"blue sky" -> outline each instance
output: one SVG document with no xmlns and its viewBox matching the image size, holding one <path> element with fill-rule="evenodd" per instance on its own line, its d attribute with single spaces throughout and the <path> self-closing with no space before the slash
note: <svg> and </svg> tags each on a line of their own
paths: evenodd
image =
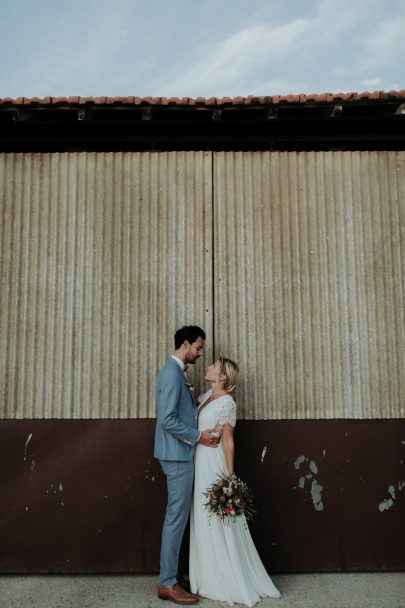
<svg viewBox="0 0 405 608">
<path fill-rule="evenodd" d="M 274 95 L 292 93 L 337 92 L 405 89 L 405 55 L 403 51 L 405 27 L 405 0 L 286 0 L 199 0 L 69 0 L 15 0 L 1 5 L 0 14 L 0 97 L 39 96 L 198 96 Z"/>
</svg>

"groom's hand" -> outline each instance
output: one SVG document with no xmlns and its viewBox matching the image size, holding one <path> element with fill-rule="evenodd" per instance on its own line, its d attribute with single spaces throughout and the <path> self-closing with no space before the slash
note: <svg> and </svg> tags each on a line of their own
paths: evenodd
<svg viewBox="0 0 405 608">
<path fill-rule="evenodd" d="M 215 429 L 207 429 L 203 431 L 202 430 L 200 438 L 198 442 L 209 447 L 217 447 L 218 443 L 221 438 L 221 434 L 220 433 L 215 436 L 211 433 L 215 433 Z"/>
</svg>

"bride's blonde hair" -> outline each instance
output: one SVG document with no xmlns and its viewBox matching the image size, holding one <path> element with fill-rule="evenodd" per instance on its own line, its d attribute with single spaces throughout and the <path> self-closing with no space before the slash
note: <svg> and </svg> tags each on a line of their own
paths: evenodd
<svg viewBox="0 0 405 608">
<path fill-rule="evenodd" d="M 223 357 L 217 357 L 220 364 L 220 368 L 219 373 L 225 375 L 225 379 L 224 388 L 228 393 L 232 393 L 235 389 L 239 373 L 239 369 L 236 363 L 230 359 Z"/>
</svg>

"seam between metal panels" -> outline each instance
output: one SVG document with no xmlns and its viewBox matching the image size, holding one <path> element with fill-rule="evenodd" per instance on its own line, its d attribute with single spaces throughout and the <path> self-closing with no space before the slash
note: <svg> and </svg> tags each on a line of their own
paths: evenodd
<svg viewBox="0 0 405 608">
<path fill-rule="evenodd" d="M 216 344 L 215 340 L 216 334 L 215 309 L 215 282 L 216 278 L 215 273 L 215 170 L 214 165 L 215 161 L 214 150 L 211 153 L 211 224 L 212 228 L 211 233 L 212 233 L 211 252 L 212 276 L 212 349 L 214 360 L 216 356 Z"/>
</svg>

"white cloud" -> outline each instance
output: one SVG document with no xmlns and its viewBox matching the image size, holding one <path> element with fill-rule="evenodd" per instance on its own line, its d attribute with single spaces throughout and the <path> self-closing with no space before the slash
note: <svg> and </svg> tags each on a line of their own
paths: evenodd
<svg viewBox="0 0 405 608">
<path fill-rule="evenodd" d="M 351 90 L 352 84 L 343 87 L 338 83 L 343 80 L 350 84 L 356 71 L 356 60 L 347 48 L 358 35 L 368 11 L 378 8 L 382 0 L 342 0 L 338 3 L 334 0 L 318 0 L 311 17 L 295 19 L 277 25 L 267 20 L 233 33 L 222 40 L 215 41 L 209 49 L 205 46 L 191 51 L 182 67 L 178 65 L 165 76 L 151 80 L 151 88 L 154 95 L 173 95 L 208 96 L 291 93 L 302 92 L 322 92 L 329 90 Z M 370 79 L 370 86 L 380 85 L 380 80 Z M 319 90 L 317 82 L 329 83 Z"/>
<path fill-rule="evenodd" d="M 240 88 L 244 88 L 253 70 L 261 69 L 266 70 L 280 59 L 293 56 L 298 48 L 300 39 L 307 34 L 310 28 L 310 20 L 298 19 L 284 25 L 273 27 L 267 24 L 256 25 L 235 33 L 214 45 L 209 52 L 199 51 L 199 56 L 196 61 L 191 60 L 189 66 L 177 77 L 156 81 L 153 85 L 153 89 L 162 91 L 158 94 L 193 95 L 207 95 L 212 94 L 219 95 L 218 91 L 225 91 L 232 88 L 238 83 Z"/>
<path fill-rule="evenodd" d="M 382 80 L 382 79 L 378 77 L 376 78 L 372 78 L 363 80 L 361 83 L 363 85 L 367 87 L 368 86 L 376 86 L 381 85 L 383 81 Z"/>
<path fill-rule="evenodd" d="M 400 12 L 393 18 L 388 19 L 377 24 L 375 28 L 361 39 L 362 46 L 361 53 L 356 63 L 357 70 L 367 71 L 381 69 L 385 69 L 402 65 L 402 72 L 404 68 L 404 62 L 402 50 L 405 27 L 405 3 L 403 3 L 402 13 Z"/>
</svg>

